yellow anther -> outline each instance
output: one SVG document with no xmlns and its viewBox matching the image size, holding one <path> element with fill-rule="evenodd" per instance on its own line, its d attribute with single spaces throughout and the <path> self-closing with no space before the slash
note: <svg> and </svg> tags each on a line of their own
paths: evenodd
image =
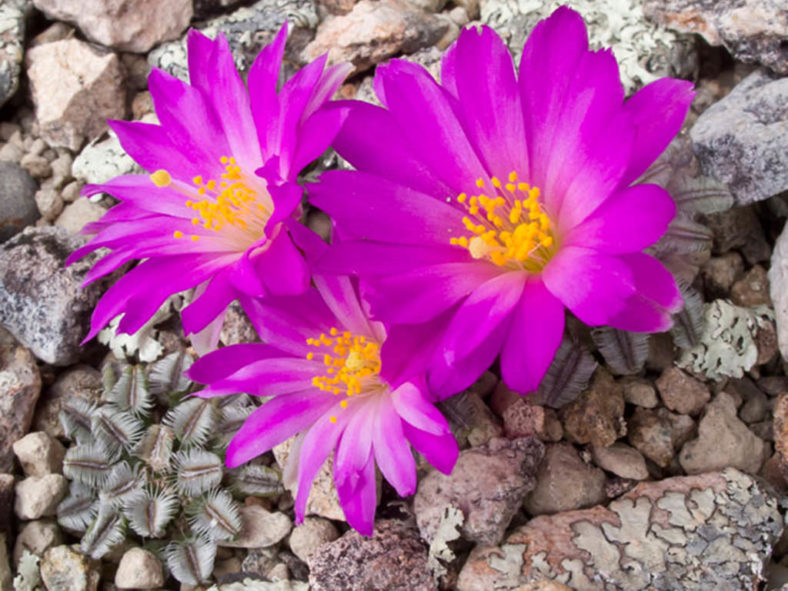
<svg viewBox="0 0 788 591">
<path fill-rule="evenodd" d="M 191 240 L 195 242 L 199 240 L 201 238 L 197 235 L 192 235 L 191 238 Z"/>
<path fill-rule="evenodd" d="M 330 422 L 336 424 L 338 419 L 337 418 L 336 416 L 330 416 L 329 418 Z"/>
<path fill-rule="evenodd" d="M 154 185 L 160 188 L 169 186 L 172 182 L 171 175 L 167 171 L 163 169 L 159 169 L 150 175 L 150 178 Z"/>
<path fill-rule="evenodd" d="M 501 182 L 497 177 L 493 176 L 491 179 L 491 181 L 494 187 L 499 188 L 501 187 Z"/>
<path fill-rule="evenodd" d="M 195 185 L 199 186 L 203 184 L 203 180 L 202 176 L 198 175 L 194 177 L 193 178 L 192 180 Z"/>
<path fill-rule="evenodd" d="M 483 188 L 485 183 L 483 179 L 482 178 L 478 178 L 476 181 L 476 186 L 479 188 Z"/>
<path fill-rule="evenodd" d="M 179 239 L 177 238 L 182 238 L 184 235 L 182 231 L 176 230 L 173 234 L 174 238 Z"/>
<path fill-rule="evenodd" d="M 516 182 L 518 178 L 516 171 L 513 171 L 509 173 L 508 178 L 509 182 L 512 183 Z"/>
<path fill-rule="evenodd" d="M 347 408 L 348 406 L 348 401 L 345 399 L 344 399 L 340 401 L 340 406 L 343 408 Z"/>
<path fill-rule="evenodd" d="M 314 354 L 313 352 L 309 352 L 308 354 L 307 352 L 306 359 L 309 360 L 313 360 L 314 358 Z"/>
</svg>

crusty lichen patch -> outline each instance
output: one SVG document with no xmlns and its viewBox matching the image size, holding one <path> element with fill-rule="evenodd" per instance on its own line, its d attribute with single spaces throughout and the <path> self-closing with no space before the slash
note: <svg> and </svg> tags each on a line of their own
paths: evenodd
<svg viewBox="0 0 788 591">
<path fill-rule="evenodd" d="M 460 575 L 457 589 L 461 591 L 509 589 L 535 581 L 552 579 L 579 590 L 756 589 L 763 576 L 764 565 L 783 529 L 775 498 L 753 478 L 730 467 L 723 471 L 643 483 L 607 506 L 537 517 L 513 532 L 501 547 L 475 548 Z"/>
</svg>

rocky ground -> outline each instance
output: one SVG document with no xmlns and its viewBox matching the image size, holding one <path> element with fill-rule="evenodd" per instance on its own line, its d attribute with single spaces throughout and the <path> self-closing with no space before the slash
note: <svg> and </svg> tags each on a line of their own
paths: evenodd
<svg viewBox="0 0 788 591">
<path fill-rule="evenodd" d="M 330 482 L 330 465 L 319 476 L 309 502 L 310 517 L 299 527 L 292 526 L 292 490 L 276 479 L 290 446 L 283 444 L 257 468 L 255 488 L 234 489 L 241 534 L 210 549 L 197 548 L 191 576 L 162 546 L 179 523 L 143 536 L 139 524 L 98 515 L 74 462 L 80 409 L 119 393 L 124 387 L 107 388 L 102 378 L 125 357 L 138 364 L 188 353 L 170 303 L 138 338 L 80 347 L 91 310 L 107 283 L 78 288 L 93 258 L 64 269 L 63 260 L 84 241 L 76 233 L 112 205 L 111 199 L 80 198 L 81 186 L 137 170 L 104 125 L 106 117 L 156 121 L 145 79 L 151 65 L 185 76 L 184 34 L 188 26 L 227 35 L 242 70 L 287 18 L 293 26 L 286 57 L 290 73 L 322 53 L 355 65 L 341 96 L 374 101 L 371 80 L 375 65 L 392 56 L 406 56 L 437 72 L 440 55 L 465 25 L 483 22 L 496 28 L 517 55 L 531 27 L 559 3 L 525 0 L 139 0 L 4 0 L 0 5 L 0 545 L 0 590 L 191 589 L 218 585 L 219 590 L 490 589 L 788 589 L 788 537 L 783 530 L 788 488 L 788 236 L 788 45 L 788 8 L 778 0 L 608 0 L 568 2 L 585 15 L 594 43 L 613 46 L 629 91 L 665 74 L 696 80 L 698 95 L 686 128 L 648 179 L 669 186 L 682 212 L 655 251 L 684 283 L 687 306 L 670 334 L 649 337 L 574 328 L 541 392 L 524 399 L 508 391 L 492 370 L 468 391 L 444 404 L 463 450 L 451 477 L 423 468 L 417 495 L 404 501 L 383 485 L 375 536 L 369 540 L 347 529 Z M 158 437 L 170 427 L 157 424 L 170 403 L 165 394 L 186 387 L 175 378 L 160 388 L 161 372 L 138 366 L 118 375 L 147 376 L 154 407 L 148 432 Z M 254 338 L 240 313 L 232 313 L 222 337 L 225 344 Z M 207 425 L 228 427 L 244 410 L 227 406 Z M 311 173 L 343 163 L 328 153 Z M 309 223 L 320 231 L 327 227 L 319 212 L 309 212 Z M 64 408 L 74 421 L 57 420 Z M 94 518 L 100 526 L 81 533 Z"/>
</svg>

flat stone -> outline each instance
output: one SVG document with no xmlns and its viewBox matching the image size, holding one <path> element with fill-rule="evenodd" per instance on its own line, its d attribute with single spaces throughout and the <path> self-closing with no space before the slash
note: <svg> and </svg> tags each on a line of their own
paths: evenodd
<svg viewBox="0 0 788 591">
<path fill-rule="evenodd" d="M 339 536 L 339 532 L 330 520 L 314 517 L 306 517 L 303 522 L 295 527 L 290 534 L 289 545 L 294 554 L 300 559 L 306 563 L 315 551 L 325 544 L 336 540 Z"/>
<path fill-rule="evenodd" d="M 239 508 L 242 524 L 242 530 L 236 539 L 219 541 L 218 545 L 222 547 L 239 548 L 265 548 L 275 545 L 287 536 L 292 528 L 292 522 L 288 516 L 279 512 L 270 512 L 258 505 L 244 505 Z"/>
<path fill-rule="evenodd" d="M 536 486 L 525 498 L 523 506 L 532 515 L 538 515 L 554 513 L 591 506 L 605 501 L 605 473 L 600 469 L 585 463 L 571 444 L 565 443 L 547 444 L 544 459 L 536 474 Z"/>
<path fill-rule="evenodd" d="M 67 370 L 58 376 L 54 383 L 44 390 L 37 403 L 32 425 L 33 430 L 45 432 L 56 438 L 64 438 L 65 434 L 59 419 L 60 410 L 65 402 L 76 397 L 95 403 L 99 402 L 103 390 L 103 386 L 100 372 L 94 368 L 84 365 L 79 365 Z"/>
<path fill-rule="evenodd" d="M 783 75 L 788 75 L 788 50 L 784 43 L 788 26 L 788 7 L 779 0 L 761 0 L 757 3 L 743 2 L 735 0 L 647 0 L 644 4 L 644 11 L 649 17 L 674 30 L 684 33 L 696 33 L 701 35 L 707 43 L 713 46 L 724 46 L 737 60 L 749 63 L 760 63 Z"/>
<path fill-rule="evenodd" d="M 465 519 L 460 530 L 464 539 L 486 545 L 498 543 L 502 538 L 513 517 L 519 510 L 524 496 L 535 487 L 537 470 L 544 454 L 544 447 L 536 438 L 511 439 L 493 439 L 486 445 L 461 451 L 456 464 L 451 474 L 446 475 L 434 469 L 421 479 L 414 500 L 414 511 L 422 538 L 431 543 L 439 527 L 446 507 L 454 507 L 461 510 Z"/>
<path fill-rule="evenodd" d="M 19 461 L 26 476 L 42 476 L 47 474 L 62 473 L 62 466 L 65 450 L 62 444 L 46 432 L 31 432 L 15 442 L 13 446 L 13 450 Z"/>
<path fill-rule="evenodd" d="M 730 466 L 754 474 L 758 473 L 769 452 L 768 445 L 748 429 L 747 425 L 737 417 L 737 409 L 733 398 L 724 391 L 716 395 L 706 408 L 698 426 L 698 438 L 688 442 L 683 446 L 679 455 L 679 462 L 687 474 L 697 474 Z"/>
<path fill-rule="evenodd" d="M 30 426 L 35 408 L 41 389 L 41 379 L 35 359 L 29 350 L 16 344 L 7 332 L 0 326 L 0 471 L 9 472 L 13 469 L 13 444 L 26 434 Z M 3 310 L 0 306 L 0 321 Z"/>
<path fill-rule="evenodd" d="M 385 520 L 376 521 L 374 535 L 368 539 L 351 529 L 337 540 L 324 545 L 313 554 L 308 562 L 310 571 L 309 581 L 314 591 L 333 591 L 337 590 L 358 591 L 370 589 L 384 589 L 388 591 L 437 591 L 438 587 L 434 581 L 427 565 L 428 549 L 415 530 L 400 522 Z"/>
<path fill-rule="evenodd" d="M 54 515 L 58 504 L 65 496 L 68 490 L 68 482 L 65 477 L 59 474 L 49 474 L 42 476 L 31 476 L 17 482 L 15 492 L 15 513 L 20 519 L 31 520 Z"/>
<path fill-rule="evenodd" d="M 567 439 L 581 444 L 590 443 L 599 446 L 608 446 L 627 433 L 623 416 L 625 405 L 622 386 L 616 382 L 608 371 L 600 367 L 595 372 L 590 386 L 573 401 L 562 408 L 560 413 Z"/>
<path fill-rule="evenodd" d="M 70 38 L 33 47 L 26 52 L 27 71 L 41 136 L 50 146 L 65 147 L 77 152 L 85 139 L 92 139 L 106 131 L 106 119 L 123 119 L 126 111 L 122 67 L 118 58 L 114 53 L 104 51 L 74 38 Z"/>
<path fill-rule="evenodd" d="M 103 0 L 32 0 L 35 6 L 52 20 L 69 22 L 77 26 L 87 38 L 102 45 L 122 51 L 145 53 L 158 43 L 176 38 L 185 30 L 191 19 L 193 12 L 191 0 L 117 0 L 110 2 Z"/>
<path fill-rule="evenodd" d="M 410 53 L 435 44 L 449 28 L 447 22 L 427 13 L 403 0 L 359 0 L 349 13 L 339 16 L 330 16 L 322 23 L 315 38 L 303 51 L 302 58 L 306 63 L 327 52 L 329 63 L 350 62 L 354 67 L 354 73 L 360 73 L 381 62 L 400 53 Z"/>
<path fill-rule="evenodd" d="M 115 577 L 115 586 L 119 589 L 156 589 L 162 587 L 164 583 L 164 576 L 161 562 L 154 554 L 141 548 L 131 548 L 125 552 L 121 558 Z"/>
<path fill-rule="evenodd" d="M 65 257 L 85 243 L 83 239 L 57 227 L 26 228 L 26 230 L 0 246 L 0 321 L 21 343 L 30 348 L 35 356 L 45 362 L 55 365 L 68 365 L 77 361 L 81 353 L 80 343 L 88 330 L 90 316 L 101 293 L 114 276 L 100 280 L 82 290 L 80 285 L 86 273 L 100 255 L 91 254 L 68 267 L 64 267 Z"/>
<path fill-rule="evenodd" d="M 597 466 L 622 478 L 637 480 L 645 480 L 650 476 L 643 456 L 635 449 L 623 443 L 615 443 L 611 446 L 607 447 L 598 447 L 594 446 L 592 449 L 592 457 Z"/>
<path fill-rule="evenodd" d="M 785 190 L 788 185 L 788 78 L 778 78 L 764 70 L 759 70 L 752 73 L 735 87 L 731 93 L 704 111 L 690 130 L 694 150 L 705 174 L 715 177 L 727 184 L 738 204 L 742 205 L 766 199 Z"/>
<path fill-rule="evenodd" d="M 60 545 L 52 548 L 45 552 L 40 564 L 40 572 L 42 581 L 48 590 L 69 591 L 97 591 L 100 578 L 99 562 L 91 559 L 68 545 Z"/>
<path fill-rule="evenodd" d="M 26 2 L 17 0 L 10 0 L 0 3 L 0 107 L 12 97 L 18 89 L 24 48 Z"/>
<path fill-rule="evenodd" d="M 608 505 L 535 518 L 513 531 L 503 544 L 496 547 L 477 546 L 471 553 L 460 574 L 456 587 L 459 591 L 488 591 L 494 589 L 512 589 L 545 579 L 568 584 L 573 588 L 591 591 L 652 589 L 700 591 L 722 589 L 755 591 L 765 576 L 765 568 L 783 529 L 783 521 L 772 492 L 759 481 L 735 469 L 642 483 Z"/>
<path fill-rule="evenodd" d="M 788 361 L 788 225 L 786 225 L 777 239 L 773 250 L 768 277 L 770 285 L 770 293 L 774 308 L 779 349 L 784 360 Z"/>
<path fill-rule="evenodd" d="M 13 560 L 16 565 L 25 551 L 29 552 L 39 557 L 43 555 L 49 548 L 63 544 L 63 535 L 57 523 L 52 519 L 41 519 L 24 523 L 21 527 L 17 536 L 13 552 Z"/>
<path fill-rule="evenodd" d="M 24 227 L 34 224 L 39 217 L 38 211 L 34 197 L 37 189 L 37 184 L 25 170 L 14 163 L 0 161 L 0 203 L 4 204 L 0 212 L 0 244 L 21 231 Z"/>
<path fill-rule="evenodd" d="M 661 397 L 666 407 L 681 414 L 698 415 L 712 396 L 707 386 L 676 367 L 670 367 L 655 382 Z"/>
</svg>

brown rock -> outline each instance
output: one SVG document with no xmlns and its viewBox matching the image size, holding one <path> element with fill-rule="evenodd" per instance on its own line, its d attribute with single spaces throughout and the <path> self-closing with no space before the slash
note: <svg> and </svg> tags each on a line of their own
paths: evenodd
<svg viewBox="0 0 788 591">
<path fill-rule="evenodd" d="M 18 563 L 24 552 L 27 551 L 40 557 L 48 549 L 63 543 L 63 535 L 57 523 L 52 519 L 42 519 L 25 523 L 20 529 L 14 545 L 13 556 L 14 563 Z"/>
<path fill-rule="evenodd" d="M 13 450 L 19 461 L 26 476 L 41 476 L 54 473 L 62 473 L 62 466 L 65 450 L 62 444 L 46 432 L 31 432 L 13 444 Z"/>
<path fill-rule="evenodd" d="M 45 588 L 49 590 L 78 591 L 97 591 L 100 578 L 99 562 L 90 559 L 76 549 L 66 545 L 60 545 L 47 550 L 40 564 L 40 572 Z"/>
<path fill-rule="evenodd" d="M 567 439 L 579 443 L 591 443 L 597 446 L 609 446 L 626 433 L 626 426 L 623 419 L 624 404 L 623 389 L 606 370 L 600 367 L 595 371 L 591 386 L 572 402 L 564 407 L 560 413 Z"/>
<path fill-rule="evenodd" d="M 34 0 L 34 5 L 52 20 L 65 21 L 77 25 L 87 38 L 100 44 L 117 50 L 144 53 L 160 42 L 177 38 L 189 24 L 193 13 L 191 0 Z"/>
<path fill-rule="evenodd" d="M 90 223 L 98 220 L 105 214 L 107 210 L 99 204 L 92 201 L 85 197 L 78 197 L 75 201 L 67 205 L 55 221 L 55 225 L 61 227 L 74 234 L 79 234 L 86 225 Z"/>
<path fill-rule="evenodd" d="M 643 483 L 608 505 L 535 518 L 517 529 L 498 547 L 476 547 L 471 553 L 460 574 L 457 586 L 458 591 L 488 591 L 494 589 L 511 589 L 545 579 L 556 579 L 570 583 L 572 588 L 591 591 L 616 590 L 677 589 L 699 591 L 714 589 L 744 589 L 755 591 L 783 528 L 775 497 L 755 479 L 734 469 Z"/>
<path fill-rule="evenodd" d="M 649 475 L 644 458 L 637 450 L 623 443 L 615 443 L 611 446 L 607 447 L 597 447 L 595 445 L 592 449 L 592 456 L 597 466 L 622 478 L 636 480 L 643 480 L 647 479 Z"/>
<path fill-rule="evenodd" d="M 26 56 L 27 70 L 41 135 L 49 145 L 65 147 L 77 152 L 85 139 L 93 139 L 106 130 L 106 118 L 121 119 L 125 116 L 125 94 L 122 71 L 119 59 L 115 54 L 101 51 L 76 39 L 71 38 L 42 45 L 29 49 Z"/>
<path fill-rule="evenodd" d="M 432 15 L 428 15 L 404 0 L 360 0 L 346 15 L 330 17 L 321 25 L 315 38 L 302 52 L 303 62 L 308 62 L 327 52 L 329 63 L 348 62 L 353 64 L 355 73 L 359 73 L 399 53 L 413 53 L 419 49 L 433 45 L 443 36 L 448 27 L 446 22 Z"/>
<path fill-rule="evenodd" d="M 677 415 L 665 409 L 659 409 L 655 411 L 638 408 L 628 422 L 628 442 L 649 459 L 662 468 L 668 467 L 675 455 L 675 450 L 689 438 L 694 428 L 694 421 L 686 415 Z"/>
<path fill-rule="evenodd" d="M 0 535 L 5 534 L 7 539 L 10 539 L 12 534 L 12 527 L 13 511 L 15 492 L 15 477 L 11 474 L 0 473 Z"/>
<path fill-rule="evenodd" d="M 771 300 L 769 296 L 769 283 L 766 270 L 760 265 L 755 265 L 738 281 L 734 283 L 731 289 L 731 299 L 734 304 L 745 307 L 753 307 L 761 305 L 771 305 Z"/>
<path fill-rule="evenodd" d="M 618 380 L 623 389 L 624 402 L 645 408 L 653 408 L 657 406 L 659 402 L 657 396 L 656 391 L 651 381 L 645 379 L 632 376 L 626 376 Z"/>
<path fill-rule="evenodd" d="M 506 408 L 502 414 L 504 434 L 507 438 L 536 437 L 543 441 L 555 442 L 560 441 L 563 435 L 563 429 L 555 410 L 547 407 L 529 403 L 527 399 L 521 398 Z"/>
<path fill-rule="evenodd" d="M 775 452 L 779 457 L 786 471 L 788 477 L 788 394 L 781 394 L 776 401 L 773 412 L 773 424 L 775 447 Z"/>
<path fill-rule="evenodd" d="M 427 565 L 428 548 L 419 538 L 417 531 L 400 522 L 381 520 L 376 523 L 373 537 L 365 538 L 352 529 L 338 539 L 322 546 L 311 556 L 308 563 L 310 570 L 309 580 L 314 591 L 365 591 L 375 589 L 391 591 L 430 591 L 438 590 Z"/>
<path fill-rule="evenodd" d="M 65 402 L 75 397 L 82 398 L 90 402 L 99 402 L 103 389 L 101 374 L 97 369 L 84 365 L 78 365 L 62 373 L 56 380 L 42 395 L 37 405 L 33 421 L 33 430 L 46 432 L 54 437 L 63 438 L 65 434 L 59 420 L 59 414 L 62 407 Z"/>
<path fill-rule="evenodd" d="M 478 392 L 470 389 L 442 401 L 438 406 L 449 421 L 451 425 L 461 449 L 468 446 L 478 446 L 486 444 L 491 440 L 501 436 L 503 432 L 502 428 L 497 418 Z"/>
<path fill-rule="evenodd" d="M 706 385 L 676 367 L 670 367 L 656 381 L 657 388 L 666 407 L 681 414 L 692 415 L 698 415 L 712 395 Z"/>
<path fill-rule="evenodd" d="M 251 343 L 260 341 L 259 336 L 238 302 L 236 301 L 231 304 L 227 309 L 220 337 L 221 342 L 225 345 L 229 345 L 241 343 Z"/>
<path fill-rule="evenodd" d="M 544 459 L 536 475 L 537 482 L 532 492 L 525 498 L 524 507 L 532 515 L 556 513 L 590 506 L 603 502 L 606 498 L 604 489 L 605 483 L 605 476 L 603 471 L 584 462 L 571 444 L 565 443 L 547 444 Z"/>
<path fill-rule="evenodd" d="M 740 253 L 733 251 L 718 257 L 712 257 L 701 269 L 701 275 L 704 281 L 704 292 L 711 298 L 715 299 L 728 297 L 732 286 L 744 273 L 744 264 Z"/>
<path fill-rule="evenodd" d="M 502 539 L 506 529 L 514 516 L 520 508 L 524 495 L 533 489 L 536 483 L 535 474 L 544 454 L 544 446 L 534 438 L 512 440 L 494 439 L 486 445 L 462 451 L 451 474 L 447 476 L 434 469 L 420 481 L 414 501 L 414 510 L 422 538 L 429 542 L 433 540 L 447 505 L 461 509 L 465 518 L 461 531 L 464 539 L 483 544 L 497 544 Z"/>
</svg>

